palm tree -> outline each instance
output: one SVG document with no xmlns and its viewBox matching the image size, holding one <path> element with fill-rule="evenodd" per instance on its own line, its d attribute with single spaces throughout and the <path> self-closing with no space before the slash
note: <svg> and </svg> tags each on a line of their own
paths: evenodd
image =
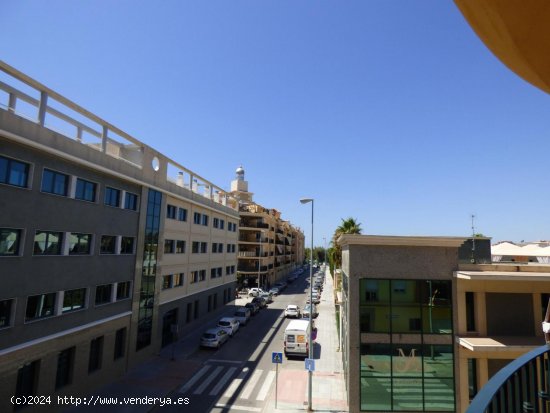
<svg viewBox="0 0 550 413">
<path fill-rule="evenodd" d="M 340 236 L 344 234 L 361 234 L 362 229 L 361 224 L 357 222 L 355 218 L 350 217 L 346 219 L 342 219 L 341 225 L 337 227 L 334 233 L 332 240 L 333 247 L 332 256 L 333 263 L 335 268 L 339 268 L 341 265 L 341 247 L 337 241 Z"/>
</svg>

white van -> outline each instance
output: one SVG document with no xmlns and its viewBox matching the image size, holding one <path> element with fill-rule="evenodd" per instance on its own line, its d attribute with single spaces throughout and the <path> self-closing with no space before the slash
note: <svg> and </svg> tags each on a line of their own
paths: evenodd
<svg viewBox="0 0 550 413">
<path fill-rule="evenodd" d="M 288 325 L 284 333 L 284 352 L 287 357 L 290 355 L 299 355 L 308 358 L 309 352 L 308 335 L 311 334 L 311 330 L 309 320 L 292 320 Z M 313 343 L 316 334 L 313 334 L 312 343 Z"/>
</svg>

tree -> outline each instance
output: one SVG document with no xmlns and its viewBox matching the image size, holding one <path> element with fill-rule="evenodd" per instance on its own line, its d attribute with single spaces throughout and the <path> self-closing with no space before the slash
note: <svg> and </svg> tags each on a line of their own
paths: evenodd
<svg viewBox="0 0 550 413">
<path fill-rule="evenodd" d="M 350 217 L 346 219 L 342 219 L 341 225 L 337 227 L 334 233 L 332 240 L 332 245 L 333 245 L 331 253 L 329 257 L 331 260 L 331 266 L 335 269 L 341 267 L 341 256 L 342 258 L 341 247 L 337 241 L 340 236 L 346 234 L 361 234 L 362 230 L 361 225 L 355 218 Z"/>
</svg>

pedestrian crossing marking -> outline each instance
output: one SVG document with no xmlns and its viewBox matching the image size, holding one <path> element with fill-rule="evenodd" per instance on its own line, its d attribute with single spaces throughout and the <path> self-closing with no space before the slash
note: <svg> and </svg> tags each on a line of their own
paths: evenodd
<svg viewBox="0 0 550 413">
<path fill-rule="evenodd" d="M 225 367 L 221 366 L 218 366 L 208 378 L 197 388 L 193 394 L 201 394 L 210 384 L 223 369 Z"/>
<path fill-rule="evenodd" d="M 259 380 L 263 372 L 264 371 L 260 369 L 256 369 L 250 378 L 241 395 L 240 398 L 244 399 L 248 399 L 250 396 L 256 384 Z"/>
<path fill-rule="evenodd" d="M 231 367 L 224 375 L 218 383 L 211 391 L 209 394 L 210 396 L 214 396 L 218 394 L 223 387 L 237 369 L 236 367 Z"/>
<path fill-rule="evenodd" d="M 184 393 L 196 383 L 210 368 L 210 366 L 206 365 L 193 376 L 185 385 L 180 388 L 179 393 Z"/>
<path fill-rule="evenodd" d="M 249 371 L 249 367 L 245 367 L 241 372 L 238 377 L 234 379 L 224 394 L 224 397 L 232 397 L 237 390 L 240 385 L 245 377 L 246 377 Z"/>
<path fill-rule="evenodd" d="M 265 380 L 256 398 L 256 400 L 261 401 L 265 400 L 266 397 L 275 377 L 275 371 L 269 371 Z"/>
<path fill-rule="evenodd" d="M 244 406 L 234 405 L 221 404 L 217 404 L 213 407 L 217 408 L 222 409 L 240 410 L 245 411 L 257 412 L 261 412 L 262 408 Z"/>
</svg>

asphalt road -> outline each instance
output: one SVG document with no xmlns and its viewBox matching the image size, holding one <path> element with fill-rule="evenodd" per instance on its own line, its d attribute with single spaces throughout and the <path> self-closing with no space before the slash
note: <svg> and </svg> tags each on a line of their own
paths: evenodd
<svg viewBox="0 0 550 413">
<path fill-rule="evenodd" d="M 218 350 L 199 349 L 187 359 L 201 364 L 200 369 L 188 380 L 172 392 L 171 398 L 188 397 L 192 403 L 188 406 L 194 412 L 263 412 L 269 398 L 275 397 L 276 368 L 272 361 L 272 352 L 283 352 L 283 334 L 289 320 L 284 318 L 284 310 L 288 304 L 295 304 L 303 308 L 309 288 L 309 273 L 307 270 L 285 289 L 281 295 L 274 297 L 274 301 L 250 319 L 246 326 L 241 326 L 238 332 Z M 290 360 L 283 356 L 283 363 L 278 366 L 279 372 L 283 370 L 304 370 L 304 359 L 294 359 Z M 165 406 L 154 411 L 165 412 L 182 412 L 182 406 Z M 241 298 L 237 300 L 237 306 L 249 302 L 252 298 Z M 282 383 L 278 382 L 278 387 L 282 390 Z M 204 329 L 210 327 L 205 324 Z"/>
</svg>

